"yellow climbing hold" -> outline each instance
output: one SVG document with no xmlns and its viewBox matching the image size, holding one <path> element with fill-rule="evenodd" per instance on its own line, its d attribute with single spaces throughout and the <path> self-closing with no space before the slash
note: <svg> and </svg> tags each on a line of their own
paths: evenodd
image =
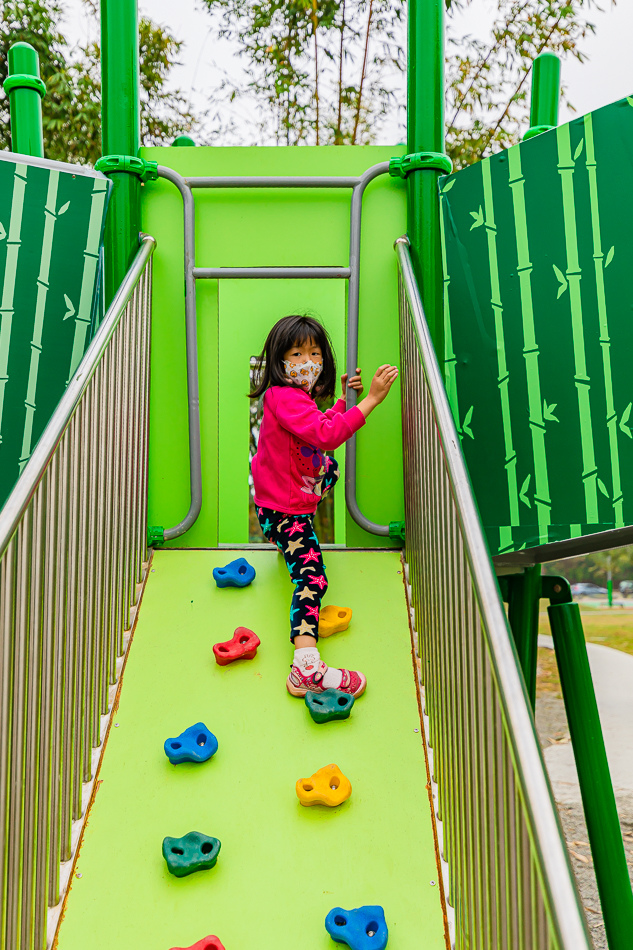
<svg viewBox="0 0 633 950">
<path fill-rule="evenodd" d="M 346 630 L 352 618 L 352 609 L 330 605 L 321 609 L 319 620 L 319 628 L 318 632 L 320 637 L 327 637 L 333 634 Z"/>
<path fill-rule="evenodd" d="M 334 763 L 320 769 L 309 778 L 299 779 L 296 784 L 296 792 L 302 805 L 308 806 L 316 804 L 321 804 L 331 807 L 339 805 L 350 797 L 352 789 L 351 783 Z"/>
</svg>

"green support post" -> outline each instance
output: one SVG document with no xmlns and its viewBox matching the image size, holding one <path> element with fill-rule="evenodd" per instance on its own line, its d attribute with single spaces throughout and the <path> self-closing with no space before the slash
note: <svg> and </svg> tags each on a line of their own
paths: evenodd
<svg viewBox="0 0 633 950">
<path fill-rule="evenodd" d="M 121 155 L 137 158 L 140 142 L 139 61 L 138 13 L 136 0 L 101 0 L 102 133 L 102 150 L 104 155 Z M 137 248 L 140 229 L 140 198 L 141 180 L 121 164 L 121 170 L 109 173 L 114 186 L 109 208 L 105 242 L 105 283 L 106 305 L 111 301 L 130 265 Z"/>
<path fill-rule="evenodd" d="M 407 149 L 409 153 L 430 152 L 443 153 L 445 141 L 444 126 L 444 0 L 409 0 L 408 35 L 408 62 Z M 438 185 L 439 169 L 430 167 L 413 171 L 407 178 L 408 201 L 407 218 L 407 231 L 410 242 L 413 264 L 420 287 L 425 313 L 438 357 L 442 363 L 444 358 L 443 331 L 443 295 Z"/>
<path fill-rule="evenodd" d="M 44 154 L 41 101 L 47 91 L 45 85 L 40 77 L 39 58 L 35 49 L 27 42 L 17 42 L 10 47 L 8 53 L 8 76 L 4 83 L 4 90 L 9 99 L 11 123 L 11 146 L 13 152 L 43 158 Z"/>
<path fill-rule="evenodd" d="M 499 579 L 505 582 L 500 585 L 504 594 L 504 598 L 508 603 L 508 617 L 531 705 L 534 711 L 536 698 L 537 651 L 539 614 L 542 581 L 540 564 L 526 568 L 522 574 L 510 575 Z"/>
<path fill-rule="evenodd" d="M 545 52 L 535 58 L 533 65 L 530 119 L 530 127 L 523 137 L 525 141 L 534 136 L 557 126 L 560 95 L 560 60 L 555 54 Z"/>
<path fill-rule="evenodd" d="M 551 629 L 591 848 L 608 943 L 610 950 L 630 950 L 633 932 L 633 898 L 617 810 L 588 659 L 579 608 L 572 600 L 569 585 L 564 579 L 549 577 L 548 582 L 553 602 L 548 608 Z"/>
</svg>

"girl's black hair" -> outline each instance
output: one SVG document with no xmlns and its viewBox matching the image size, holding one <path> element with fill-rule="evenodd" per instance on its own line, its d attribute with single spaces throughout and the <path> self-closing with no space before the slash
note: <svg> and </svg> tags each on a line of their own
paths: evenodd
<svg viewBox="0 0 633 950">
<path fill-rule="evenodd" d="M 304 315 L 289 315 L 279 320 L 270 331 L 264 345 L 262 353 L 257 357 L 253 374 L 254 389 L 249 394 L 251 399 L 259 398 L 272 385 L 294 385 L 284 374 L 283 358 L 286 352 L 295 346 L 301 346 L 311 341 L 320 347 L 323 359 L 322 371 L 311 392 L 315 398 L 324 399 L 334 395 L 336 383 L 336 366 L 329 335 L 323 326 L 314 318 Z"/>
</svg>

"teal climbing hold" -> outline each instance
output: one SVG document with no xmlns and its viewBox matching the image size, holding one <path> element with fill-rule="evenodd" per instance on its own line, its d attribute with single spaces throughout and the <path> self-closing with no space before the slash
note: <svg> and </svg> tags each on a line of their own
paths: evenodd
<svg viewBox="0 0 633 950">
<path fill-rule="evenodd" d="M 336 689 L 327 689 L 321 693 L 309 691 L 305 694 L 305 703 L 314 721 L 319 724 L 335 720 L 348 719 L 355 699 L 352 695 Z"/>
<path fill-rule="evenodd" d="M 220 841 L 216 838 L 207 836 L 201 833 L 192 831 L 180 838 L 165 837 L 162 846 L 162 852 L 170 873 L 177 877 L 183 877 L 197 871 L 212 869 L 217 861 L 221 846 Z"/>
</svg>

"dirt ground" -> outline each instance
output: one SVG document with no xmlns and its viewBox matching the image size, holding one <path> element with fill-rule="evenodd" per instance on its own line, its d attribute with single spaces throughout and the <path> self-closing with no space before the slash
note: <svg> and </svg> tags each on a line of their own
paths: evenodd
<svg viewBox="0 0 633 950">
<path fill-rule="evenodd" d="M 593 941 L 595 950 L 608 950 L 596 882 L 583 812 L 581 804 L 559 804 L 558 808 L 572 863 Z M 571 741 L 560 689 L 553 649 L 538 649 L 536 721 L 542 747 Z M 633 610 L 621 608 L 598 608 L 582 605 L 581 610 L 586 640 L 607 646 L 633 654 Z M 622 795 L 616 798 L 630 876 L 633 883 L 633 795 Z M 550 634 L 546 611 L 541 615 L 539 633 Z"/>
</svg>

